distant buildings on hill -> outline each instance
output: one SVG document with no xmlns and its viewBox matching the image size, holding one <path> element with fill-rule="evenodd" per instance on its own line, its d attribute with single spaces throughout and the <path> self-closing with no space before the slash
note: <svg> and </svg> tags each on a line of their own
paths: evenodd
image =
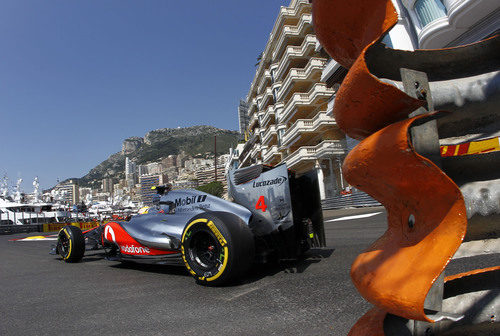
<svg viewBox="0 0 500 336">
<path fill-rule="evenodd" d="M 112 176 L 108 176 L 102 179 L 97 187 L 80 187 L 77 180 L 73 179 L 59 183 L 51 191 L 44 194 L 46 201 L 58 201 L 71 206 L 82 202 L 86 203 L 108 201 L 113 202 L 121 198 L 130 199 L 133 203 L 147 205 L 151 203 L 155 191 L 150 187 L 171 183 L 174 189 L 193 189 L 214 181 L 222 182 L 225 191 L 227 187 L 225 175 L 225 167 L 230 155 L 226 154 L 217 156 L 217 169 L 215 165 L 214 155 L 210 153 L 200 154 L 194 157 L 183 152 L 177 155 L 170 155 L 160 159 L 156 162 L 150 162 L 143 164 L 138 164 L 132 159 L 125 157 L 124 178 L 120 180 Z"/>
<path fill-rule="evenodd" d="M 209 153 L 199 154 L 195 158 L 183 152 L 177 155 L 172 155 L 162 158 L 155 162 L 151 162 L 143 164 L 138 164 L 132 159 L 127 156 L 125 160 L 125 170 L 124 179 L 119 181 L 115 178 L 109 177 L 102 179 L 100 187 L 96 189 L 86 188 L 79 188 L 79 197 L 73 199 L 77 185 L 71 188 L 67 185 L 56 187 L 74 190 L 67 195 L 68 203 L 74 204 L 74 201 L 89 199 L 96 201 L 102 201 L 110 199 L 117 195 L 130 197 L 133 202 L 141 203 L 147 205 L 151 203 L 154 192 L 151 187 L 168 183 L 172 183 L 173 189 L 182 189 L 195 188 L 201 185 L 207 184 L 216 180 L 221 182 L 226 190 L 226 181 L 224 172 L 226 163 L 230 155 L 228 154 L 217 156 L 217 177 L 215 177 L 215 164 L 214 155 Z"/>
</svg>

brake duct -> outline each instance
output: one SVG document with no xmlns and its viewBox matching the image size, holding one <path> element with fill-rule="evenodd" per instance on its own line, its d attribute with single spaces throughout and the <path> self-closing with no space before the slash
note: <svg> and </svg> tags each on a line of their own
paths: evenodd
<svg viewBox="0 0 500 336">
<path fill-rule="evenodd" d="M 388 229 L 374 244 L 356 258 L 351 269 L 352 280 L 361 295 L 376 307 L 356 322 L 349 335 L 431 335 L 452 330 L 458 326 L 473 324 L 498 332 L 498 320 L 499 302 L 500 267 L 496 266 L 446 278 L 444 274 L 445 269 L 460 247 L 469 228 L 474 227 L 467 239 L 482 242 L 486 236 L 492 239 L 498 254 L 498 218 L 500 203 L 499 181 L 500 152 L 480 154 L 472 158 L 445 160 L 440 155 L 440 144 L 448 138 L 464 137 L 467 128 L 477 130 L 486 126 L 499 131 L 499 69 L 500 41 L 498 36 L 470 45 L 448 49 L 405 51 L 387 48 L 381 42 L 386 33 L 397 23 L 398 17 L 391 0 L 362 1 L 312 0 L 315 33 L 325 50 L 341 65 L 349 70 L 336 95 L 333 113 L 338 125 L 348 136 L 362 141 L 347 155 L 343 165 L 344 176 L 350 184 L 366 192 L 384 204 L 388 214 Z M 473 224 L 478 205 L 470 201 L 470 196 L 458 186 L 471 186 L 474 191 L 485 189 L 490 206 L 483 215 L 490 216 L 489 225 Z M 432 112 L 435 108 L 432 98 L 449 112 Z M 490 180 L 492 187 L 484 189 L 484 183 Z M 455 288 L 455 296 L 446 288 Z M 486 328 L 480 323 L 490 323 Z"/>
</svg>

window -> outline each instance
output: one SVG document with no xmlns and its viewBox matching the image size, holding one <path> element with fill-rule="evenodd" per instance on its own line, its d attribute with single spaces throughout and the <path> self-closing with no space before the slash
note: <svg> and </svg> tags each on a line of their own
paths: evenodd
<svg viewBox="0 0 500 336">
<path fill-rule="evenodd" d="M 441 0 L 416 0 L 414 8 L 422 28 L 433 21 L 439 18 L 443 17 L 447 15 L 446 7 L 443 4 Z"/>
<path fill-rule="evenodd" d="M 283 129 L 279 129 L 278 132 L 278 146 L 281 146 L 282 144 L 282 139 L 284 135 L 285 130 Z"/>
<path fill-rule="evenodd" d="M 383 38 L 382 43 L 383 43 L 389 48 L 393 48 L 392 40 L 391 39 L 389 35 L 390 34 L 385 34 L 387 35 Z M 329 99 L 334 98 L 335 98 L 332 94 L 332 97 Z"/>
</svg>

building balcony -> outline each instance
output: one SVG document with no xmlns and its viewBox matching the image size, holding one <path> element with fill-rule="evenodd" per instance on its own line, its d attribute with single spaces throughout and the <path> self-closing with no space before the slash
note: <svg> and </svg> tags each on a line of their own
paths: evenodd
<svg viewBox="0 0 500 336">
<path fill-rule="evenodd" d="M 324 158 L 330 157 L 336 155 L 343 155 L 346 153 L 346 149 L 345 140 L 325 140 L 315 146 L 307 146 L 301 147 L 285 158 L 284 162 L 286 162 L 288 168 L 293 168 L 307 162 L 314 161 Z"/>
<path fill-rule="evenodd" d="M 251 162 L 251 153 L 254 147 L 258 145 L 257 140 L 257 136 L 253 133 L 249 133 L 248 135 L 248 139 L 245 143 L 241 149 L 240 156 L 239 154 L 240 167 L 243 167 L 247 165 L 247 163 Z"/>
<path fill-rule="evenodd" d="M 308 34 L 313 34 L 312 19 L 312 14 L 305 14 L 300 17 L 300 19 L 297 26 L 284 26 L 279 37 L 274 50 L 272 54 L 272 59 L 279 59 L 284 49 L 288 45 L 295 45 L 299 44 L 301 39 Z"/>
<path fill-rule="evenodd" d="M 333 94 L 328 101 L 327 106 L 326 114 L 329 116 L 333 116 L 333 111 L 335 103 L 336 94 Z"/>
<path fill-rule="evenodd" d="M 268 127 L 263 134 L 262 139 L 262 143 L 265 144 L 271 144 L 276 143 L 277 139 L 277 130 L 275 125 L 272 125 Z"/>
<path fill-rule="evenodd" d="M 263 74 L 259 82 L 257 89 L 257 93 L 260 94 L 262 93 L 265 87 L 269 86 L 272 80 L 271 77 L 271 73 L 269 69 L 265 69 Z"/>
<path fill-rule="evenodd" d="M 265 164 L 269 164 L 273 165 L 279 163 L 281 160 L 281 153 L 278 149 L 278 145 L 274 145 L 270 147 L 264 152 L 263 153 L 263 161 Z"/>
<path fill-rule="evenodd" d="M 257 160 L 260 159 L 261 149 L 261 147 L 260 143 L 256 143 L 252 149 L 250 151 L 250 156 L 253 160 Z"/>
<path fill-rule="evenodd" d="M 323 132 L 325 129 L 330 128 L 336 125 L 335 119 L 331 116 L 327 115 L 327 112 L 320 112 L 312 119 L 299 119 L 284 133 L 282 141 L 282 146 L 288 146 L 295 142 L 297 138 L 307 134 L 316 135 Z"/>
<path fill-rule="evenodd" d="M 315 53 L 315 49 L 317 41 L 316 35 L 307 35 L 300 46 L 287 46 L 284 53 L 279 62 L 279 65 L 277 69 L 274 77 L 275 81 L 279 81 L 288 71 L 291 66 L 294 66 L 294 62 L 298 59 L 307 59 Z"/>
<path fill-rule="evenodd" d="M 257 101 L 255 97 L 253 97 L 249 102 L 248 111 L 248 115 L 250 116 L 257 111 Z"/>
<path fill-rule="evenodd" d="M 282 28 L 287 25 L 297 25 L 300 17 L 305 13 L 311 13 L 311 5 L 308 0 L 294 0 L 294 2 L 290 4 L 290 7 L 281 7 L 277 18 L 274 25 L 263 53 L 261 61 L 258 67 L 253 81 L 249 90 L 250 94 L 254 94 L 257 90 L 257 87 L 263 72 L 268 66 L 271 59 L 272 50 L 274 50 L 276 44 L 279 36 L 281 35 Z"/>
<path fill-rule="evenodd" d="M 239 168 L 244 167 L 251 165 L 251 159 L 250 152 L 246 152 L 241 155 L 239 161 Z"/>
<path fill-rule="evenodd" d="M 266 128 L 267 127 L 269 122 L 275 120 L 275 105 L 269 105 L 266 109 L 264 114 L 262 118 L 261 125 L 262 128 Z"/>
<path fill-rule="evenodd" d="M 262 98 L 258 103 L 258 109 L 260 110 L 264 110 L 267 106 L 268 104 L 273 103 L 273 99 L 272 90 L 270 87 L 267 87 L 260 97 Z"/>
<path fill-rule="evenodd" d="M 300 107 L 304 107 L 310 110 L 323 104 L 326 103 L 331 96 L 334 92 L 334 89 L 327 88 L 326 84 L 322 83 L 316 83 L 309 91 L 308 93 L 294 93 L 284 107 L 282 116 L 280 116 L 280 123 L 286 123 L 293 120 L 294 116 Z"/>
<path fill-rule="evenodd" d="M 319 82 L 321 75 L 322 71 L 326 63 L 326 59 L 318 58 L 311 58 L 308 63 L 304 69 L 290 69 L 282 84 L 280 89 L 276 98 L 278 102 L 283 99 L 289 92 L 294 91 L 302 91 L 313 83 Z M 297 83 L 301 81 L 301 85 Z"/>
<path fill-rule="evenodd" d="M 321 82 L 325 82 L 328 87 L 333 87 L 336 83 L 338 87 L 347 73 L 347 69 L 346 69 L 333 59 L 330 59 L 325 66 L 322 73 L 321 78 Z"/>
<path fill-rule="evenodd" d="M 259 121 L 259 126 L 262 130 L 262 122 L 261 124 L 262 118 L 263 118 L 265 114 L 265 110 L 262 110 L 257 113 L 257 117 Z M 271 104 L 270 106 L 272 106 Z"/>
<path fill-rule="evenodd" d="M 261 135 L 262 131 L 262 129 L 258 127 L 257 127 L 253 130 L 253 134 L 255 138 L 255 141 L 259 142 L 262 137 Z"/>
<path fill-rule="evenodd" d="M 300 21 L 299 20 L 302 16 L 311 15 L 311 5 L 308 0 L 300 0 L 296 1 L 294 0 L 289 7 L 281 7 L 279 13 L 269 37 L 268 45 L 273 46 L 277 43 L 282 34 L 283 27 L 290 25 L 298 25 Z"/>
<path fill-rule="evenodd" d="M 257 113 L 252 113 L 254 114 L 251 114 L 248 126 L 248 129 L 252 130 L 258 123 L 258 118 Z"/>
</svg>

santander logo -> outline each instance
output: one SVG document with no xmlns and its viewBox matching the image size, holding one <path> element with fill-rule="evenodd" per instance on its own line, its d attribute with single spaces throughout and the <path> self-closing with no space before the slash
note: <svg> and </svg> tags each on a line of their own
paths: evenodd
<svg viewBox="0 0 500 336">
<path fill-rule="evenodd" d="M 122 252 L 126 253 L 145 254 L 149 254 L 150 252 L 149 248 L 145 247 L 137 247 L 133 245 L 124 245 L 120 247 Z"/>
</svg>

